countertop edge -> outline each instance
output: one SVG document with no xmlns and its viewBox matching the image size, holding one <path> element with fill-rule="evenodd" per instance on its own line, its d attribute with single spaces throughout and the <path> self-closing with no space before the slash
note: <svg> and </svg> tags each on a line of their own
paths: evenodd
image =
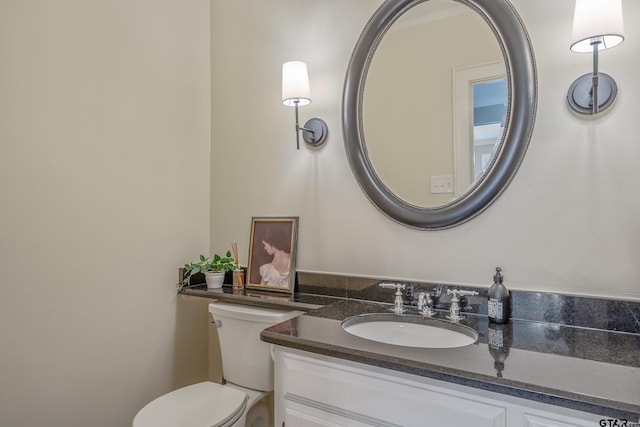
<svg viewBox="0 0 640 427">
<path fill-rule="evenodd" d="M 198 289 L 189 289 L 187 288 L 180 292 L 180 294 L 185 295 L 201 297 L 229 302 L 233 302 L 248 305 L 288 310 L 298 310 L 307 312 L 321 307 L 323 305 L 298 302 L 294 301 L 274 300 L 251 296 L 220 292 L 210 290 Z"/>
</svg>

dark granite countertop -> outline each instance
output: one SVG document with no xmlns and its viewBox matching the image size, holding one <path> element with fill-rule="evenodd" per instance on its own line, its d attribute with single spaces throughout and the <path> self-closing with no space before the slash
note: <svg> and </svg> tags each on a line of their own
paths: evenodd
<svg viewBox="0 0 640 427">
<path fill-rule="evenodd" d="M 621 418 L 637 421 L 640 416 L 640 334 L 571 326 L 562 324 L 516 319 L 505 325 L 491 325 L 485 315 L 469 313 L 463 322 L 480 332 L 477 344 L 453 349 L 428 349 L 404 347 L 379 343 L 353 336 L 342 329 L 341 322 L 350 316 L 365 313 L 387 312 L 391 305 L 351 299 L 340 299 L 296 318 L 264 330 L 260 336 L 264 341 L 288 347 L 495 392 L 615 418 Z M 443 318 L 444 310 L 437 315 Z"/>
<path fill-rule="evenodd" d="M 206 284 L 200 284 L 195 286 L 185 287 L 181 293 L 187 295 L 210 298 L 222 301 L 233 302 L 241 304 L 276 308 L 286 310 L 291 309 L 295 310 L 308 311 L 325 306 L 341 299 L 340 298 L 322 295 L 310 294 L 296 292 L 295 294 L 281 293 L 245 289 L 241 290 L 234 290 L 232 286 L 226 285 L 219 289 L 207 289 Z"/>
</svg>

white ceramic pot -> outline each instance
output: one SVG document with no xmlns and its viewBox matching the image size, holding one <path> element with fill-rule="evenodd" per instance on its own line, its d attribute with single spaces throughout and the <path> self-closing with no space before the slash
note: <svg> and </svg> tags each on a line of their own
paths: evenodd
<svg viewBox="0 0 640 427">
<path fill-rule="evenodd" d="M 222 288 L 225 274 L 224 272 L 217 272 L 209 271 L 204 273 L 208 289 L 217 289 Z"/>
</svg>

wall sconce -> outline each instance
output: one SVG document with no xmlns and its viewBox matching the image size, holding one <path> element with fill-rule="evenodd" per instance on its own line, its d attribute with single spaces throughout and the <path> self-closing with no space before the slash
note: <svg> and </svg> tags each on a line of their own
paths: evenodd
<svg viewBox="0 0 640 427">
<path fill-rule="evenodd" d="M 303 139 L 310 147 L 317 148 L 323 145 L 327 138 L 328 130 L 326 123 L 321 119 L 317 118 L 313 118 L 307 121 L 303 127 L 299 125 L 298 112 L 298 107 L 306 105 L 311 102 L 308 76 L 306 63 L 299 61 L 291 61 L 283 64 L 282 73 L 282 101 L 285 106 L 295 106 L 295 123 L 297 146 L 298 150 L 300 146 L 299 141 L 299 134 L 302 130 Z"/>
<path fill-rule="evenodd" d="M 607 109 L 615 100 L 617 93 L 617 86 L 615 80 L 607 74 L 598 72 L 598 52 L 618 45 L 624 40 L 623 29 L 622 0 L 576 0 L 575 7 L 571 50 L 575 52 L 593 52 L 593 73 L 580 76 L 569 88 L 567 99 L 570 107 L 577 113 L 588 115 L 595 115 Z"/>
</svg>

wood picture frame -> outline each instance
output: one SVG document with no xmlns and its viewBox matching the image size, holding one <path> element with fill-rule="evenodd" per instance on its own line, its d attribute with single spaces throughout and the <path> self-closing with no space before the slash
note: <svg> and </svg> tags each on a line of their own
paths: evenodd
<svg viewBox="0 0 640 427">
<path fill-rule="evenodd" d="M 295 284 L 295 264 L 297 249 L 298 217 L 252 217 L 246 284 L 247 289 L 257 289 L 293 293 Z"/>
</svg>

